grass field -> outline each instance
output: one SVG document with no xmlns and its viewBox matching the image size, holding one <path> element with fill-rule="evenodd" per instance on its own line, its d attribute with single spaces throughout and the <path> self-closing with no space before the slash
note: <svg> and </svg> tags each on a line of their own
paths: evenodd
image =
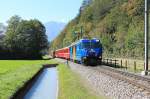
<svg viewBox="0 0 150 99">
<path fill-rule="evenodd" d="M 0 99 L 9 99 L 10 96 L 14 94 L 17 89 L 21 87 L 24 83 L 32 77 L 42 66 L 41 64 L 52 63 L 48 60 L 30 60 L 32 61 L 28 60 L 0 60 Z"/>
<path fill-rule="evenodd" d="M 80 78 L 80 77 L 73 72 L 65 65 L 61 64 L 61 66 L 60 64 L 58 68 L 59 72 L 59 95 L 58 99 L 106 99 L 102 96 L 103 97 L 97 96 L 95 95 L 90 92 L 89 91 L 88 89 L 84 87 L 83 83 L 81 83 Z"/>
</svg>

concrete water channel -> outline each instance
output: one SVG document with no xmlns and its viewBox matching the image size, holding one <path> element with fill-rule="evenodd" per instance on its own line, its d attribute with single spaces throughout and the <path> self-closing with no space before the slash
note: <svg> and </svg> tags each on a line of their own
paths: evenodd
<svg viewBox="0 0 150 99">
<path fill-rule="evenodd" d="M 45 68 L 44 70 L 37 80 L 32 87 L 27 93 L 24 98 L 25 99 L 57 99 L 58 93 L 58 76 L 56 67 L 53 67 L 49 68 Z"/>
</svg>

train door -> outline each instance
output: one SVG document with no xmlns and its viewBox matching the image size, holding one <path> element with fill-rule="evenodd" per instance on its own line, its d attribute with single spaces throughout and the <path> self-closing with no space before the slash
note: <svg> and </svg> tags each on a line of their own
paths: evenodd
<svg viewBox="0 0 150 99">
<path fill-rule="evenodd" d="M 73 46 L 72 46 L 68 49 L 70 49 L 70 59 L 73 60 Z"/>
<path fill-rule="evenodd" d="M 76 59 L 76 45 L 74 45 L 73 48 L 73 60 L 75 63 Z"/>
<path fill-rule="evenodd" d="M 79 44 L 77 44 L 76 47 L 76 60 L 79 60 Z"/>
<path fill-rule="evenodd" d="M 81 44 L 79 43 L 76 47 L 76 59 L 79 61 L 81 61 Z"/>
<path fill-rule="evenodd" d="M 81 42 L 79 45 L 79 49 L 78 56 L 80 61 L 81 61 L 82 53 L 81 46 Z"/>
</svg>

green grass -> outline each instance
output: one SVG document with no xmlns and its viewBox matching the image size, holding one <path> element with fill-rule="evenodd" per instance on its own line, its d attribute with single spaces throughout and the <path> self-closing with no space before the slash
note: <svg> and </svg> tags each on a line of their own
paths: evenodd
<svg viewBox="0 0 150 99">
<path fill-rule="evenodd" d="M 9 97 L 13 95 L 18 88 L 19 88 L 28 80 L 42 67 L 42 64 L 51 63 L 49 60 L 30 60 L 32 61 L 28 60 L 0 60 L 0 99 L 9 99 Z"/>
<path fill-rule="evenodd" d="M 81 83 L 80 78 L 80 77 L 70 70 L 66 65 L 62 64 L 61 65 L 60 64 L 58 68 L 59 72 L 59 95 L 58 99 L 104 99 L 104 97 L 100 97 L 93 94 L 92 93 L 91 91 L 90 93 L 88 89 L 84 87 L 83 83 Z"/>
</svg>

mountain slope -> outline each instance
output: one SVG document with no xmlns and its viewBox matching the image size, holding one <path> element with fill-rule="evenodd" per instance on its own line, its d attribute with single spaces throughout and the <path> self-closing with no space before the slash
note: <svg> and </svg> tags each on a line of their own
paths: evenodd
<svg viewBox="0 0 150 99">
<path fill-rule="evenodd" d="M 61 22 L 47 22 L 49 23 L 45 23 L 46 31 L 47 37 L 48 35 L 48 40 L 51 41 L 55 38 L 57 37 L 55 36 L 59 36 L 58 35 L 64 28 L 66 24 Z"/>
<path fill-rule="evenodd" d="M 77 40 L 77 36 L 72 32 L 80 32 L 81 26 L 83 27 L 83 33 L 84 37 L 92 38 L 93 37 L 99 38 L 102 42 L 104 49 L 104 56 L 130 57 L 134 58 L 135 57 L 143 58 L 144 54 L 144 0 L 92 0 L 92 2 L 83 9 L 77 16 L 76 18 L 75 18 L 71 21 L 69 23 L 61 33 L 51 44 L 51 49 L 57 49 L 68 45 Z"/>
</svg>

